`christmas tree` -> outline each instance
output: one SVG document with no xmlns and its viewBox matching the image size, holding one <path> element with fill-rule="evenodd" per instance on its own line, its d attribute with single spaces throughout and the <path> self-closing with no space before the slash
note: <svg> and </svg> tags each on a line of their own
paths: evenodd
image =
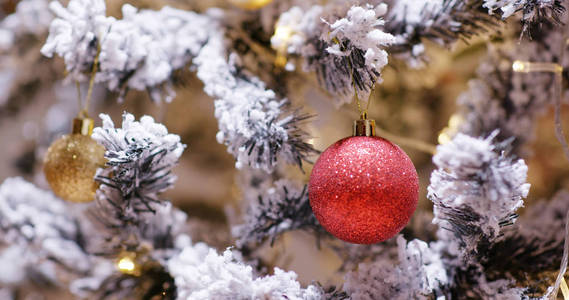
<svg viewBox="0 0 569 300">
<path fill-rule="evenodd" d="M 4 151 L 0 161 L 0 299 L 546 299 L 569 298 L 569 288 L 564 278 L 569 258 L 569 147 L 563 134 L 567 85 L 569 2 L 561 0 L 387 0 L 383 1 L 219 0 L 106 1 L 102 0 L 5 0 L 0 7 L 0 141 Z"/>
</svg>

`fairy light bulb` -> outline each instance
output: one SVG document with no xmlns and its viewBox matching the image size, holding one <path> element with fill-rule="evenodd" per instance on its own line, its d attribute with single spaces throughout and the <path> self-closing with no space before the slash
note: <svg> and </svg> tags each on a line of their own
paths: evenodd
<svg viewBox="0 0 569 300">
<path fill-rule="evenodd" d="M 135 269 L 135 264 L 133 260 L 129 257 L 124 257 L 120 259 L 117 264 L 118 269 L 122 272 L 127 273 L 133 272 Z"/>
<path fill-rule="evenodd" d="M 515 72 L 524 72 L 524 71 L 526 68 L 526 64 L 524 64 L 524 62 L 517 60 L 513 62 L 512 66 L 512 70 Z"/>
<path fill-rule="evenodd" d="M 131 275 L 136 275 L 139 273 L 139 269 L 138 265 L 134 259 L 132 255 L 127 254 L 119 259 L 116 264 L 117 269 L 121 272 L 121 273 Z"/>
<path fill-rule="evenodd" d="M 548 62 L 533 62 L 516 60 L 512 64 L 512 71 L 522 73 L 538 72 L 563 73 L 563 68 L 560 64 Z"/>
</svg>

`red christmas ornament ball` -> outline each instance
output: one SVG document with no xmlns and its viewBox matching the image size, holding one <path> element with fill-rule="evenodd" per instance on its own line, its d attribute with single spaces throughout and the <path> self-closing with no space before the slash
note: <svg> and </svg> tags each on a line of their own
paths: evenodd
<svg viewBox="0 0 569 300">
<path fill-rule="evenodd" d="M 338 238 L 351 243 L 364 244 L 372 244 L 391 238 L 403 229 L 416 209 L 418 198 L 418 175 L 412 162 L 405 152 L 396 145 L 380 137 L 355 136 L 345 138 L 332 145 L 324 151 L 314 166 L 309 180 L 309 198 L 312 209 L 320 224 L 330 233 Z"/>
</svg>

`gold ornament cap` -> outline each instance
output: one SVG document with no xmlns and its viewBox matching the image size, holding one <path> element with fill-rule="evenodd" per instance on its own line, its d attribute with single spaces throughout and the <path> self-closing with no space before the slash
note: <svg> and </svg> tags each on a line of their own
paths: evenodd
<svg viewBox="0 0 569 300">
<path fill-rule="evenodd" d="M 363 113 L 360 118 L 359 120 L 355 120 L 353 126 L 353 136 L 363 136 L 372 137 L 376 135 L 375 130 L 375 120 L 367 119 L 367 113 Z"/>
<path fill-rule="evenodd" d="M 75 118 L 73 119 L 72 132 L 74 134 L 80 134 L 86 136 L 91 136 L 94 127 L 94 123 L 93 119 L 86 117 L 78 117 L 80 118 Z"/>
</svg>

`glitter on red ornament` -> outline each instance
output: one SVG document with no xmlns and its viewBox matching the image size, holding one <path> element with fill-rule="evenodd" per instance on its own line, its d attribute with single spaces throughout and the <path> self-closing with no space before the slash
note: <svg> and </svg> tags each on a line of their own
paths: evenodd
<svg viewBox="0 0 569 300">
<path fill-rule="evenodd" d="M 403 229 L 416 209 L 418 198 L 418 175 L 410 158 L 396 145 L 385 139 L 378 137 L 355 136 L 345 138 L 337 142 L 324 151 L 314 166 L 309 183 L 309 198 L 312 209 L 320 224 L 330 233 L 338 238 L 348 242 L 360 244 L 372 244 L 391 238 Z"/>
</svg>

